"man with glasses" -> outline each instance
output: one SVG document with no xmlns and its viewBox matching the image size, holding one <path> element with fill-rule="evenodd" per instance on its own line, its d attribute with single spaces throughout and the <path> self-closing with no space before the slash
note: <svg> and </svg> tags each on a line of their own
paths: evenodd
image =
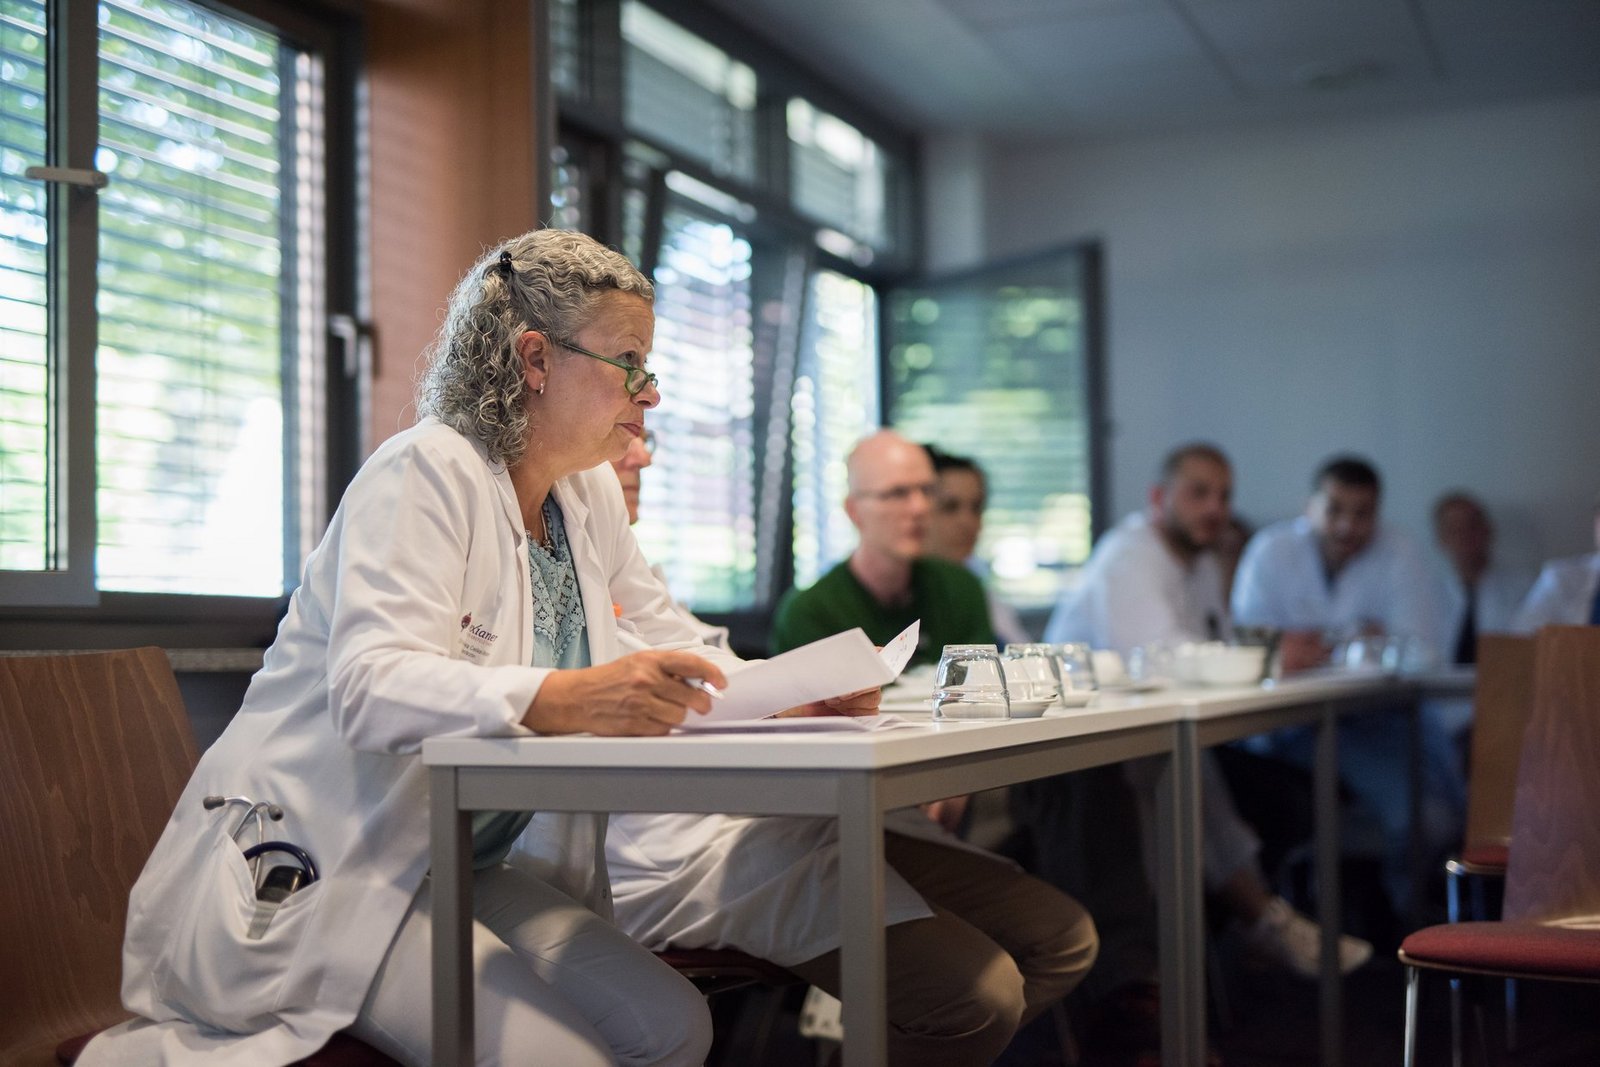
<svg viewBox="0 0 1600 1067">
<path fill-rule="evenodd" d="M 913 621 L 921 619 L 920 642 L 910 664 L 937 663 L 943 645 L 995 642 L 982 583 L 961 565 L 924 556 L 937 479 L 926 449 L 892 431 L 882 430 L 858 442 L 847 460 L 848 494 L 843 508 L 860 535 L 856 550 L 807 589 L 789 591 L 778 604 L 771 637 L 772 651 L 779 652 L 858 626 L 877 644 L 886 643 Z"/>
</svg>

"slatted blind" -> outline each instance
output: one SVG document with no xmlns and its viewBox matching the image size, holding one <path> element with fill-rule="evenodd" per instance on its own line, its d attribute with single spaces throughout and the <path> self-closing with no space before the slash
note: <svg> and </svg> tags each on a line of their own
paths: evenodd
<svg viewBox="0 0 1600 1067">
<path fill-rule="evenodd" d="M 816 271 L 811 277 L 801 338 L 799 368 L 791 404 L 793 475 L 793 552 L 796 585 L 807 586 L 856 547 L 856 532 L 841 508 L 848 488 L 844 461 L 855 442 L 878 425 L 879 401 L 876 367 L 878 309 L 875 289 L 866 284 L 833 271 Z"/>
<path fill-rule="evenodd" d="M 286 231 L 293 223 L 282 170 L 294 133 L 294 57 L 273 35 L 200 6 L 168 0 L 115 0 L 101 4 L 99 165 L 112 179 L 100 198 L 98 401 L 98 587 L 108 590 L 274 596 L 284 591 L 284 326 L 293 288 L 286 262 Z"/>
<path fill-rule="evenodd" d="M 758 85 L 753 69 L 635 0 L 625 0 L 622 10 L 624 121 L 628 128 L 651 137 L 668 148 L 706 165 L 717 174 L 753 182 L 756 172 L 755 109 Z"/>
<path fill-rule="evenodd" d="M 1019 607 L 1051 604 L 1065 572 L 1086 560 L 1091 544 L 1090 478 L 1091 400 L 1089 385 L 1089 261 L 1084 250 L 1071 249 L 1021 264 L 989 268 L 961 279 L 896 290 L 889 299 L 888 330 L 892 425 L 911 438 L 978 460 L 988 474 L 988 507 L 978 554 L 990 563 L 997 591 Z"/>
<path fill-rule="evenodd" d="M 876 143 L 851 125 L 798 97 L 788 102 L 786 118 L 789 143 L 791 193 L 795 209 L 879 251 L 886 250 L 890 245 L 887 209 L 887 159 Z"/>
<path fill-rule="evenodd" d="M 756 533 L 751 246 L 733 226 L 702 213 L 679 197 L 668 203 L 655 282 L 657 286 L 655 343 L 649 366 L 660 377 L 661 405 L 647 418 L 657 437 L 656 464 L 642 476 L 641 518 L 636 530 L 647 558 L 663 567 L 675 596 L 701 611 L 728 611 L 754 604 Z"/>
<path fill-rule="evenodd" d="M 23 178 L 25 169 L 46 159 L 46 29 L 44 0 L 0 0 L 0 570 L 41 570 L 57 565 L 49 556 L 49 470 L 54 460 L 48 416 L 49 377 L 46 297 L 47 233 L 45 185 Z"/>
</svg>

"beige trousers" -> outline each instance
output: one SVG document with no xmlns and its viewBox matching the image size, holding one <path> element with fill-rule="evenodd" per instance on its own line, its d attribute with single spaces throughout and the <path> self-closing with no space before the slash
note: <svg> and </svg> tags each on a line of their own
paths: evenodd
<svg viewBox="0 0 1600 1067">
<path fill-rule="evenodd" d="M 885 838 L 885 860 L 925 898 L 934 916 L 889 926 L 886 931 L 888 979 L 889 1062 L 896 1067 L 974 1067 L 990 1064 L 1009 1042 L 1016 1029 L 1072 990 L 1091 968 L 1098 950 L 1097 934 L 1088 913 L 1070 897 L 998 859 L 889 832 Z M 838 950 L 788 968 L 806 980 L 838 997 L 840 993 Z"/>
</svg>

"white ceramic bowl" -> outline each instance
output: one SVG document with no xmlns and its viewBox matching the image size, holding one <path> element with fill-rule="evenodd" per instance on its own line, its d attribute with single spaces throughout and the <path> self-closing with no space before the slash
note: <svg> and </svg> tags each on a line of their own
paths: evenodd
<svg viewBox="0 0 1600 1067">
<path fill-rule="evenodd" d="M 1207 645 L 1197 656 L 1195 662 L 1196 680 L 1205 685 L 1216 686 L 1242 686 L 1253 685 L 1261 681 L 1267 649 L 1259 647 Z"/>
</svg>

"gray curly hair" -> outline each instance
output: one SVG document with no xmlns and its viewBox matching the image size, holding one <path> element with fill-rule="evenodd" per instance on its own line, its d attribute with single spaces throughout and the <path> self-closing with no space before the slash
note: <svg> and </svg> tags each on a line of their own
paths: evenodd
<svg viewBox="0 0 1600 1067">
<path fill-rule="evenodd" d="M 491 459 L 509 466 L 521 458 L 526 447 L 529 420 L 525 375 L 515 344 L 525 331 L 536 330 L 553 339 L 566 340 L 586 324 L 597 301 L 608 291 L 625 291 L 653 303 L 653 285 L 625 258 L 585 234 L 543 228 L 497 244 L 469 269 L 450 296 L 444 323 L 429 350 L 429 364 L 417 387 L 418 416 L 429 416 L 484 444 Z"/>
</svg>

